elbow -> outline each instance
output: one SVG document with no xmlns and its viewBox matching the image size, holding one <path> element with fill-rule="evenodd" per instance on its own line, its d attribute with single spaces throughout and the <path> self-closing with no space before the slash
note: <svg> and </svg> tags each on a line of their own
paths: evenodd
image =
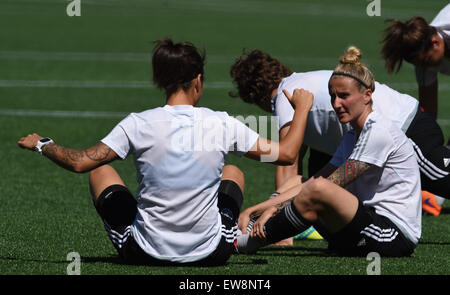
<svg viewBox="0 0 450 295">
<path fill-rule="evenodd" d="M 296 161 L 296 154 L 292 155 L 290 155 L 287 157 L 285 163 L 286 161 L 286 165 L 293 165 Z"/>
<path fill-rule="evenodd" d="M 81 164 L 83 163 L 75 163 L 77 164 L 73 164 L 70 170 L 73 172 L 80 174 L 85 173 L 89 171 L 91 171 L 85 167 L 86 166 Z"/>
<path fill-rule="evenodd" d="M 297 159 L 297 153 L 291 151 L 279 156 L 278 163 L 278 165 L 285 166 L 294 165 Z"/>
</svg>

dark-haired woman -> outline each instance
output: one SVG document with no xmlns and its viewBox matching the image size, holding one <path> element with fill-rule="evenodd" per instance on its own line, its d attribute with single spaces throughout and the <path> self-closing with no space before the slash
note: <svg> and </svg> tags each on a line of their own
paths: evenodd
<svg viewBox="0 0 450 295">
<path fill-rule="evenodd" d="M 306 122 L 306 115 L 313 102 L 313 95 L 303 90 L 296 90 L 291 101 L 297 110 L 290 133 L 280 144 L 259 137 L 257 133 L 226 113 L 195 107 L 203 93 L 204 58 L 192 43 L 174 43 L 170 40 L 157 41 L 153 56 L 153 80 L 157 87 L 164 90 L 166 95 L 165 106 L 138 113 L 132 113 L 124 119 L 98 144 L 84 151 L 75 150 L 57 145 L 50 139 L 35 134 L 19 139 L 19 147 L 37 151 L 62 167 L 79 173 L 90 171 L 90 187 L 95 207 L 103 221 L 112 243 L 126 263 L 219 265 L 224 264 L 233 252 L 237 228 L 237 220 L 242 202 L 244 189 L 244 175 L 236 166 L 224 165 L 227 154 L 244 155 L 253 159 L 265 157 L 265 161 L 271 160 L 277 164 L 291 164 L 295 159 L 296 151 L 300 146 Z M 133 155 L 138 180 L 137 201 L 132 195 L 115 169 L 106 164 L 117 159 L 125 159 L 129 154 Z"/>
<path fill-rule="evenodd" d="M 447 4 L 438 14 L 429 25 L 423 17 L 415 17 L 405 22 L 393 20 L 391 25 L 385 29 L 382 52 L 388 72 L 399 71 L 403 60 L 413 64 L 415 67 L 416 78 L 419 88 L 419 101 L 424 110 L 428 113 L 435 119 L 437 118 L 438 92 L 438 72 L 450 76 L 450 4 Z"/>
</svg>

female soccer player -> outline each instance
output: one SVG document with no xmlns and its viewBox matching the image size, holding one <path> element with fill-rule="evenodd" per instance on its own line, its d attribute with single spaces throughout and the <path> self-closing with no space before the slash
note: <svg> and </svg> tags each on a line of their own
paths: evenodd
<svg viewBox="0 0 450 295">
<path fill-rule="evenodd" d="M 327 240 L 331 249 L 341 255 L 364 256 L 371 252 L 376 252 L 382 256 L 408 256 L 412 254 L 421 235 L 421 198 L 419 169 L 412 144 L 398 126 L 372 108 L 372 94 L 375 88 L 375 83 L 372 73 L 360 62 L 361 54 L 357 47 L 350 47 L 331 76 L 328 87 L 332 105 L 340 122 L 344 124 L 349 123 L 353 129 L 346 134 L 330 162 L 318 174 L 302 184 L 294 186 L 294 198 L 290 202 L 290 191 L 273 198 L 279 203 L 289 203 L 280 212 L 276 206 L 265 206 L 265 211 L 253 226 L 251 234 L 238 237 L 237 247 L 240 252 L 253 252 L 262 246 L 292 236 L 313 224 Z"/>
<path fill-rule="evenodd" d="M 350 124 L 341 124 L 331 105 L 328 90 L 328 84 L 332 71 L 316 71 L 301 73 L 293 73 L 278 60 L 259 50 L 254 50 L 240 57 L 233 65 L 230 72 L 238 91 L 235 96 L 239 96 L 246 102 L 256 104 L 266 111 L 273 111 L 279 120 L 279 127 L 280 139 L 289 130 L 292 117 L 293 110 L 283 92 L 285 90 L 291 93 L 296 88 L 304 88 L 314 93 L 314 103 L 308 115 L 308 122 L 305 132 L 303 144 L 310 147 L 309 170 L 309 176 L 313 175 L 329 161 L 346 132 L 351 129 Z M 377 111 L 394 122 L 413 141 L 417 159 L 420 165 L 422 185 L 423 190 L 448 198 L 450 190 L 450 165 L 445 165 L 443 159 L 450 158 L 450 150 L 443 146 L 443 133 L 436 121 L 418 107 L 417 100 L 406 94 L 400 93 L 383 84 L 375 82 L 375 90 L 372 95 L 373 99 L 373 109 Z M 278 190 L 285 181 L 298 174 L 297 163 L 291 166 L 277 167 L 276 180 Z M 434 203 L 429 204 L 430 198 L 425 192 L 423 209 L 434 215 L 438 215 L 441 208 L 438 204 Z M 304 155 L 300 154 L 300 162 Z"/>
<path fill-rule="evenodd" d="M 166 106 L 137 113 L 132 113 L 120 122 L 101 142 L 83 152 L 57 145 L 50 139 L 34 134 L 20 139 L 18 143 L 22 148 L 38 151 L 62 167 L 79 173 L 90 171 L 90 185 L 94 204 L 103 221 L 111 241 L 126 263 L 160 264 L 171 263 L 177 264 L 216 265 L 224 264 L 232 253 L 237 229 L 237 220 L 244 192 L 244 175 L 237 167 L 228 165 L 224 167 L 225 158 L 229 152 L 255 159 L 271 157 L 275 164 L 292 164 L 300 147 L 306 122 L 306 117 L 313 100 L 312 94 L 303 90 L 297 90 L 292 100 L 296 110 L 291 131 L 279 144 L 259 137 L 257 133 L 224 112 L 215 112 L 207 108 L 195 107 L 203 93 L 204 58 L 191 43 L 174 43 L 170 40 L 158 41 L 152 58 L 153 80 L 157 87 L 164 90 L 166 95 Z M 108 163 L 117 159 L 125 159 L 129 154 L 133 155 L 139 184 L 136 201 L 116 171 Z"/>
<path fill-rule="evenodd" d="M 435 119 L 437 118 L 438 92 L 438 81 L 437 76 L 439 72 L 446 75 L 450 75 L 450 4 L 447 4 L 438 14 L 430 24 L 422 17 L 414 17 L 405 22 L 393 20 L 391 25 L 385 29 L 382 52 L 387 70 L 391 73 L 395 70 L 399 71 L 403 60 L 413 64 L 415 67 L 416 78 L 419 88 L 419 98 L 420 104 L 424 109 L 428 113 Z"/>
</svg>

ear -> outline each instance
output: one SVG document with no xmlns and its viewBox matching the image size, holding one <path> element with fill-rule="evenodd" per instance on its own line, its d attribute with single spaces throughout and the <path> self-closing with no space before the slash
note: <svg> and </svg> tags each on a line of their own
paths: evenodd
<svg viewBox="0 0 450 295">
<path fill-rule="evenodd" d="M 437 34 L 433 34 L 435 35 L 431 36 L 432 47 L 435 48 L 436 48 L 440 47 L 442 42 L 441 41 L 441 37 Z"/>
<path fill-rule="evenodd" d="M 198 92 L 202 91 L 203 87 L 202 76 L 202 74 L 198 74 L 196 78 L 194 78 L 194 90 L 195 88 L 196 92 Z"/>
<path fill-rule="evenodd" d="M 367 88 L 364 91 L 364 100 L 365 104 L 367 104 L 371 103 L 372 99 L 372 93 L 373 93 L 371 89 Z"/>
</svg>

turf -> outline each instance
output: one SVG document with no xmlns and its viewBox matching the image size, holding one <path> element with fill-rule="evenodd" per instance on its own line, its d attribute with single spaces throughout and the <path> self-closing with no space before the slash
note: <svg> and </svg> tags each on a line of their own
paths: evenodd
<svg viewBox="0 0 450 295">
<path fill-rule="evenodd" d="M 228 92 L 233 90 L 229 74 L 230 65 L 243 49 L 258 48 L 271 53 L 297 72 L 333 68 L 347 46 L 353 44 L 360 47 L 377 80 L 388 84 L 401 91 L 416 96 L 417 91 L 412 67 L 406 64 L 397 75 L 388 75 L 379 54 L 381 34 L 387 18 L 405 19 L 419 14 L 430 20 L 448 1 L 403 0 L 392 3 L 382 1 L 381 17 L 367 17 L 366 12 L 367 1 L 352 0 L 344 1 L 245 0 L 155 1 L 81 0 L 82 13 L 81 17 L 68 17 L 65 12 L 67 1 L 47 0 L 0 0 L 0 97 L 0 140 L 1 193 L 0 228 L 0 274 L 65 274 L 68 265 L 67 254 L 74 251 L 81 254 L 81 274 L 256 274 L 365 274 L 369 262 L 364 258 L 346 258 L 330 256 L 326 251 L 326 243 L 299 241 L 292 247 L 269 247 L 253 255 L 234 255 L 226 266 L 209 268 L 187 267 L 146 267 L 120 264 L 90 199 L 87 175 L 77 175 L 61 169 L 37 154 L 19 149 L 16 143 L 19 138 L 32 132 L 51 137 L 60 144 L 79 149 L 93 145 L 110 131 L 126 113 L 140 111 L 165 104 L 162 93 L 151 85 L 151 41 L 169 36 L 178 41 L 188 40 L 205 49 L 207 54 L 206 89 L 200 105 L 238 115 L 266 115 L 255 107 L 229 97 Z M 412 258 L 397 259 L 382 258 L 381 274 L 450 274 L 450 201 L 446 202 L 442 216 L 423 218 L 423 236 Z M 267 164 L 230 156 L 227 162 L 238 165 L 247 176 L 244 208 L 265 199 L 274 189 L 274 167 Z M 449 78 L 440 76 L 439 120 L 447 140 L 450 135 Z M 137 189 L 132 159 L 112 163 L 133 192 Z M 108 112 L 105 118 L 82 112 Z"/>
</svg>

